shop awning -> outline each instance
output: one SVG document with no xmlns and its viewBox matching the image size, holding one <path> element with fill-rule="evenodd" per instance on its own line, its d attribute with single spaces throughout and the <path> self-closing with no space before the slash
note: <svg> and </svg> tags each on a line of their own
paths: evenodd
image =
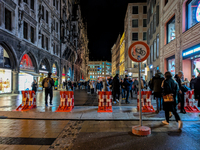
<svg viewBox="0 0 200 150">
<path fill-rule="evenodd" d="M 27 71 L 24 70 L 19 72 L 29 74 L 36 77 L 41 77 L 43 76 L 34 72 L 28 71 Z"/>
</svg>

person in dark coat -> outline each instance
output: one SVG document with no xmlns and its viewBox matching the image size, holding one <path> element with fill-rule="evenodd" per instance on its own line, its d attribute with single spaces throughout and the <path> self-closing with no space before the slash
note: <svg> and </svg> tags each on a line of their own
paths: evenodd
<svg viewBox="0 0 200 150">
<path fill-rule="evenodd" d="M 126 92 L 126 104 L 130 104 L 129 99 L 128 101 L 129 97 L 129 96 L 131 84 L 128 79 L 128 75 L 126 75 L 124 79 L 124 83 Z"/>
<path fill-rule="evenodd" d="M 161 85 L 164 79 L 164 75 L 159 71 L 161 70 L 157 70 L 157 72 L 153 78 L 152 77 L 151 83 L 152 89 L 154 92 L 154 98 L 156 99 L 157 107 L 156 113 L 159 113 L 160 109 L 161 111 L 162 105 L 162 90 Z"/>
<path fill-rule="evenodd" d="M 113 102 L 116 103 L 116 94 L 117 96 L 117 102 L 119 102 L 120 92 L 119 76 L 119 74 L 116 74 L 116 75 L 113 80 L 112 82 L 112 86 L 113 98 Z"/>
<path fill-rule="evenodd" d="M 165 102 L 164 100 L 164 104 L 165 116 L 166 120 L 161 122 L 164 124 L 167 125 L 169 124 L 169 111 L 171 111 L 174 115 L 177 122 L 178 122 L 179 128 L 180 129 L 182 128 L 183 124 L 177 112 L 176 106 L 178 103 L 178 98 L 177 98 L 179 90 L 179 87 L 176 81 L 173 79 L 172 78 L 171 71 L 170 73 L 169 71 L 165 73 L 165 80 L 163 82 L 162 86 L 164 90 L 163 95 L 165 96 L 171 94 L 173 94 L 173 97 L 174 101 L 172 102 Z"/>
<path fill-rule="evenodd" d="M 138 91 L 139 80 L 138 82 L 137 77 L 134 81 L 134 89 L 136 95 Z"/>
<path fill-rule="evenodd" d="M 122 96 L 122 100 L 125 100 L 125 87 L 123 79 L 121 79 L 120 84 L 121 92 Z"/>
<path fill-rule="evenodd" d="M 98 79 L 96 86 L 97 93 L 98 95 L 98 91 L 102 91 L 102 85 L 100 81 Z"/>
<path fill-rule="evenodd" d="M 194 89 L 194 85 L 196 82 L 196 80 L 195 75 L 192 75 L 192 78 L 190 82 L 190 89 L 193 90 Z"/>
<path fill-rule="evenodd" d="M 179 101 L 181 104 L 181 109 L 180 113 L 184 113 L 185 115 L 186 112 L 184 108 L 184 102 L 185 104 L 184 99 L 184 94 L 182 82 L 183 72 L 181 71 L 179 71 L 179 73 L 175 75 L 176 82 L 178 83 L 179 87 L 179 93 L 178 97 Z"/>
<path fill-rule="evenodd" d="M 131 98 L 133 98 L 133 91 L 132 93 L 133 90 L 132 85 L 133 87 L 133 82 L 131 78 L 129 78 L 129 80 L 130 84 L 131 84 L 129 88 L 130 88 Z"/>
<path fill-rule="evenodd" d="M 199 74 L 194 85 L 194 92 L 196 101 L 198 101 L 198 107 L 200 107 L 200 72 Z"/>
<path fill-rule="evenodd" d="M 35 79 L 34 80 L 32 84 L 32 91 L 36 91 L 35 92 L 36 95 L 38 85 L 37 84 L 37 83 Z"/>
</svg>

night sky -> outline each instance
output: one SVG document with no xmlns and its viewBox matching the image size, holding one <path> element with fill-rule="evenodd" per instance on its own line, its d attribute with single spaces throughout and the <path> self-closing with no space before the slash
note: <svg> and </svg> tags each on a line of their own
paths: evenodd
<svg viewBox="0 0 200 150">
<path fill-rule="evenodd" d="M 119 34 L 123 34 L 124 28 L 124 20 L 128 3 L 140 2 L 144 2 L 147 0 L 80 0 L 81 5 L 81 9 L 83 18 L 87 21 L 88 35 L 89 40 L 90 60 L 93 61 L 102 60 L 106 60 L 111 61 L 111 49 L 114 44 L 116 41 Z"/>
</svg>

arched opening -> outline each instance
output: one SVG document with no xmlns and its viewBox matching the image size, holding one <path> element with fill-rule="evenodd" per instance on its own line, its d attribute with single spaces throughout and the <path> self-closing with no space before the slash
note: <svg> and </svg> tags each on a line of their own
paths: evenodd
<svg viewBox="0 0 200 150">
<path fill-rule="evenodd" d="M 30 53 L 26 54 L 24 54 L 21 59 L 20 63 L 19 67 L 20 65 L 19 81 L 18 80 L 19 91 L 27 90 L 31 90 L 32 89 L 31 85 L 32 85 L 34 78 L 36 81 L 38 76 L 39 77 L 40 75 L 36 73 L 37 64 L 35 58 L 34 60 L 34 56 Z"/>
<path fill-rule="evenodd" d="M 67 74 L 67 80 L 71 80 L 72 73 L 71 68 L 69 68 Z"/>
<path fill-rule="evenodd" d="M 53 62 L 52 69 L 52 77 L 54 80 L 54 81 L 58 80 L 59 76 L 59 72 L 58 67 L 59 69 L 57 62 L 55 62 L 54 64 Z"/>
<path fill-rule="evenodd" d="M 3 46 L 0 45 L 0 93 L 11 93 L 12 85 L 12 69 L 10 56 L 8 54 L 6 50 Z"/>
<path fill-rule="evenodd" d="M 65 82 L 66 78 L 66 67 L 64 66 L 62 70 L 62 83 Z"/>
</svg>

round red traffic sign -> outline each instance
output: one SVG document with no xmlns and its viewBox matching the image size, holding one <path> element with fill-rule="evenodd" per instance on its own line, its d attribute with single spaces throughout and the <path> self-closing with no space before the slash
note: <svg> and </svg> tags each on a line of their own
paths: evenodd
<svg viewBox="0 0 200 150">
<path fill-rule="evenodd" d="M 135 62 L 142 62 L 146 60 L 149 56 L 150 54 L 150 49 L 148 45 L 144 42 L 140 41 L 136 41 L 138 42 L 134 42 L 129 48 L 128 53 L 130 59 Z"/>
</svg>

